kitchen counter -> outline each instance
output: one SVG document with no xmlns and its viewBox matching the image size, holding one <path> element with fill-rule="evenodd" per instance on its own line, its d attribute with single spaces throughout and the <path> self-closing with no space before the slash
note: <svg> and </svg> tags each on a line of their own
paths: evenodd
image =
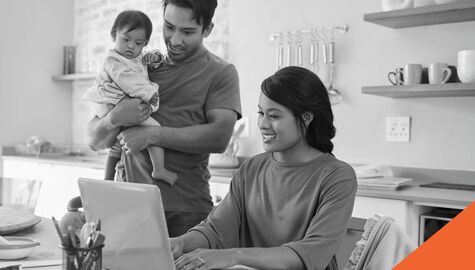
<svg viewBox="0 0 475 270">
<path fill-rule="evenodd" d="M 399 190 L 393 191 L 367 190 L 358 190 L 356 195 L 363 197 L 381 198 L 388 199 L 401 200 L 413 202 L 415 205 L 434 206 L 441 206 L 441 205 L 452 208 L 463 209 L 475 200 L 475 191 L 439 188 L 419 187 L 420 182 L 415 182 Z"/>
<path fill-rule="evenodd" d="M 2 155 L 2 159 L 23 160 L 28 161 L 32 161 L 46 163 L 65 165 L 71 165 L 92 168 L 105 169 L 105 162 L 106 156 L 99 156 L 95 157 L 89 156 L 74 156 L 44 155 L 40 155 L 39 157 L 33 156 L 9 155 Z"/>
<path fill-rule="evenodd" d="M 420 184 L 431 182 L 446 182 L 475 183 L 475 172 L 471 171 L 461 171 L 447 170 L 392 167 L 396 176 L 413 178 L 414 182 L 395 191 L 369 190 L 358 189 L 357 196 L 391 199 L 409 201 L 418 204 L 424 205 L 439 204 L 448 205 L 454 208 L 462 209 L 475 200 L 475 191 L 471 191 L 451 189 L 437 188 L 419 187 Z M 78 156 L 56 155 L 55 156 L 41 155 L 39 157 L 31 156 L 25 156 L 10 154 L 4 151 L 1 159 L 21 160 L 55 164 L 70 165 L 91 168 L 104 169 L 105 165 L 105 156 Z M 229 184 L 236 169 L 231 169 L 209 168 L 212 176 L 211 181 L 225 185 Z"/>
<path fill-rule="evenodd" d="M 3 152 L 0 158 L 5 159 L 19 160 L 40 162 L 45 163 L 67 165 L 79 166 L 91 168 L 105 169 L 106 155 L 100 155 L 90 156 L 92 155 L 82 156 L 63 155 L 57 154 L 41 154 L 37 157 L 32 155 L 22 155 L 17 153 L 10 147 L 4 147 Z M 212 174 L 220 177 L 219 182 L 225 182 L 229 183 L 230 179 L 227 181 L 221 178 L 231 178 L 234 173 L 237 169 L 232 169 L 210 168 L 211 175 Z"/>
<path fill-rule="evenodd" d="M 33 155 L 29 155 L 21 154 L 16 151 L 14 147 L 2 147 L 1 152 L 1 159 L 9 159 L 29 161 L 36 161 L 44 163 L 56 164 L 65 165 L 71 165 L 92 168 L 104 169 L 105 165 L 106 155 L 96 155 L 92 156 L 88 155 L 70 155 L 58 153 L 42 153 L 37 156 Z"/>
<path fill-rule="evenodd" d="M 51 269 L 61 269 L 60 265 L 62 256 L 62 252 L 59 246 L 59 238 L 50 219 L 45 218 L 41 218 L 41 222 L 33 227 L 16 233 L 10 234 L 12 236 L 28 237 L 36 240 L 41 244 L 35 249 L 34 253 L 26 258 L 19 260 L 8 261 L 0 260 L 0 265 L 6 265 L 23 264 L 24 267 L 35 265 L 39 267 L 33 269 L 40 269 L 44 270 Z"/>
<path fill-rule="evenodd" d="M 51 220 L 47 218 L 41 218 L 41 222 L 33 227 L 20 232 L 13 233 L 12 236 L 17 236 L 28 237 L 36 240 L 41 243 L 35 250 L 33 254 L 23 259 L 6 261 L 7 260 L 0 260 L 0 267 L 8 265 L 15 265 L 22 264 L 24 268 L 28 267 L 28 269 L 31 267 L 38 270 L 61 270 L 62 268 L 61 262 L 62 256 L 62 251 L 59 245 L 59 238 L 54 228 L 54 226 Z M 251 268 L 240 266 L 230 267 L 229 270 L 252 270 Z M 106 245 L 107 243 L 107 235 L 106 237 Z"/>
<path fill-rule="evenodd" d="M 100 169 L 105 169 L 106 155 L 88 156 L 80 156 L 58 155 L 41 154 L 38 157 L 30 155 L 21 155 L 10 152 L 4 150 L 3 154 L 0 158 L 3 159 L 38 162 L 52 164 L 67 165 Z M 209 168 L 212 175 L 217 177 L 215 182 L 225 183 L 229 183 L 236 169 Z"/>
</svg>

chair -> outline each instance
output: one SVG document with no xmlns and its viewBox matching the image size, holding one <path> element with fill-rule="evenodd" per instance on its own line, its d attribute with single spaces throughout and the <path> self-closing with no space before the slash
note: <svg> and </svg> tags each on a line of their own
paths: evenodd
<svg viewBox="0 0 475 270">
<path fill-rule="evenodd" d="M 361 239 L 357 243 L 346 264 L 343 270 L 390 270 L 398 263 L 413 251 L 417 246 L 414 240 L 408 235 L 404 231 L 392 218 L 380 215 L 375 215 L 366 221 Z"/>
<path fill-rule="evenodd" d="M 364 231 L 364 226 L 367 220 L 361 218 L 351 217 L 346 233 L 343 240 L 342 244 L 335 255 L 339 268 L 345 266 L 356 244 L 361 238 Z"/>
</svg>

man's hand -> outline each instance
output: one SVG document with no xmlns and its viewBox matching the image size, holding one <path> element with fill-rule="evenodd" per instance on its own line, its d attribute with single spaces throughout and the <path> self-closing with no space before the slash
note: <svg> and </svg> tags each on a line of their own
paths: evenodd
<svg viewBox="0 0 475 270">
<path fill-rule="evenodd" d="M 120 135 L 119 135 L 122 148 L 126 153 L 126 154 L 130 154 L 139 152 L 143 150 L 149 146 L 149 142 L 148 138 L 153 134 L 155 128 L 159 128 L 160 127 L 142 126 L 131 127 L 126 129 L 122 131 Z"/>
<path fill-rule="evenodd" d="M 112 127 L 125 127 L 134 126 L 139 124 L 146 120 L 150 115 L 150 106 L 139 98 L 124 97 L 111 111 L 107 116 Z"/>
</svg>

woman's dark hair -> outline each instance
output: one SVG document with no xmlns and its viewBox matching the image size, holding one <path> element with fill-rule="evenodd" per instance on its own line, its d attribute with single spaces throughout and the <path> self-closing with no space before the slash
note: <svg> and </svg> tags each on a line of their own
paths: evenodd
<svg viewBox="0 0 475 270">
<path fill-rule="evenodd" d="M 323 152 L 331 153 L 333 149 L 333 144 L 330 140 L 335 136 L 336 130 L 333 124 L 333 115 L 327 89 L 316 74 L 305 68 L 294 66 L 290 66 L 281 69 L 263 81 L 261 85 L 262 93 L 270 99 L 280 104 L 289 109 L 297 120 L 301 127 L 307 143 L 311 146 Z M 313 119 L 306 128 L 303 116 L 305 112 L 312 112 L 314 115 Z"/>
<path fill-rule="evenodd" d="M 140 11 L 136 10 L 127 10 L 122 12 L 117 16 L 113 25 L 111 29 L 111 35 L 114 41 L 116 38 L 117 31 L 127 27 L 127 32 L 137 29 L 144 28 L 146 35 L 146 44 L 149 40 L 152 32 L 152 23 L 150 19 L 147 15 Z"/>
<path fill-rule="evenodd" d="M 215 9 L 217 6 L 217 0 L 162 0 L 163 8 L 164 12 L 168 4 L 172 4 L 179 7 L 191 9 L 193 11 L 194 19 L 197 23 L 203 26 L 203 32 L 207 29 L 211 23 L 212 19 L 214 15 Z"/>
</svg>

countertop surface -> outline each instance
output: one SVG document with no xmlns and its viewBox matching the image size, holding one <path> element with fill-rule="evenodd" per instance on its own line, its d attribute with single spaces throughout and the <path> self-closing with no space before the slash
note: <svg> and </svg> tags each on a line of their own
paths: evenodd
<svg viewBox="0 0 475 270">
<path fill-rule="evenodd" d="M 356 196 L 390 199 L 410 201 L 417 205 L 436 206 L 445 206 L 453 208 L 462 209 L 469 205 L 471 203 L 475 201 L 475 191 L 453 189 L 437 188 L 421 187 L 419 186 L 420 182 L 415 182 L 398 190 L 393 191 L 371 190 L 365 190 L 359 189 Z"/>
<path fill-rule="evenodd" d="M 79 156 L 59 155 L 55 155 L 41 154 L 37 157 L 38 156 L 20 155 L 13 155 L 3 154 L 0 158 L 7 159 L 22 160 L 36 162 L 46 163 L 67 165 L 78 166 L 82 166 L 91 168 L 95 168 L 104 169 L 105 165 L 106 156 Z"/>
<path fill-rule="evenodd" d="M 475 191 L 439 188 L 420 187 L 419 185 L 423 183 L 434 182 L 438 182 L 437 180 L 429 181 L 426 179 L 421 180 L 414 178 L 414 182 L 395 191 L 377 190 L 368 190 L 358 189 L 357 196 L 411 201 L 417 204 L 426 205 L 437 204 L 441 204 L 462 209 L 475 200 Z M 82 166 L 92 168 L 104 169 L 106 156 L 56 156 L 40 155 L 39 157 L 31 156 L 9 155 L 4 153 L 2 159 L 11 159 L 49 163 L 76 166 Z M 229 183 L 236 169 L 210 168 L 212 176 L 212 181 L 220 183 Z M 475 179 L 472 181 L 475 183 Z"/>
<path fill-rule="evenodd" d="M 0 260 L 0 266 L 22 264 L 24 267 L 29 266 L 38 266 L 32 269 L 61 269 L 60 265 L 62 256 L 62 252 L 59 246 L 59 238 L 56 232 L 55 232 L 53 224 L 51 220 L 46 218 L 41 218 L 41 222 L 33 227 L 10 235 L 15 236 L 28 237 L 36 240 L 41 243 L 35 250 L 33 254 L 24 259 L 18 260 Z"/>
</svg>

